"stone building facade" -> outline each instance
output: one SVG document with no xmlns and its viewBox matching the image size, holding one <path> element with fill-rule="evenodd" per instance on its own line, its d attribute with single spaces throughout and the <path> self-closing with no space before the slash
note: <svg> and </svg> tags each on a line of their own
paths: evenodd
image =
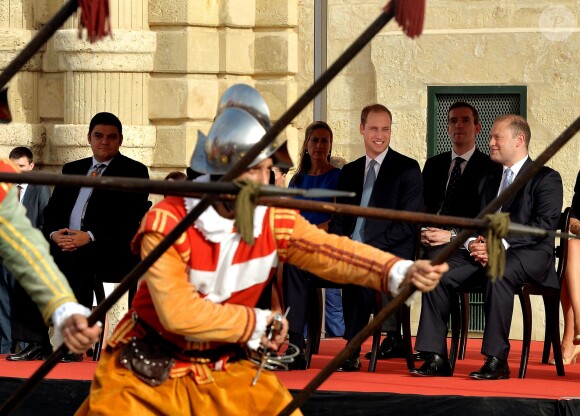
<svg viewBox="0 0 580 416">
<path fill-rule="evenodd" d="M 228 86 L 240 82 L 252 85 L 264 95 L 275 121 L 314 80 L 314 12 L 316 0 L 110 0 L 113 38 L 93 44 L 77 39 L 78 17 L 72 17 L 10 83 L 9 99 L 15 122 L 0 126 L 0 155 L 17 145 L 32 146 L 43 169 L 57 171 L 66 162 L 91 154 L 86 142 L 87 124 L 94 113 L 107 110 L 117 114 L 125 125 L 123 152 L 149 166 L 154 178 L 187 166 L 199 131 L 207 131 L 215 114 L 218 98 Z M 530 2 L 526 0 L 504 1 L 428 0 L 425 29 L 419 40 L 409 40 L 392 21 L 327 88 L 327 119 L 335 132 L 334 154 L 350 161 L 364 153 L 358 130 L 360 108 L 367 104 L 380 101 L 394 112 L 392 146 L 423 164 L 427 156 L 427 87 L 432 86 L 522 85 L 527 87 L 527 117 L 533 130 L 531 156 L 538 154 L 580 114 L 580 39 L 578 27 L 580 4 L 575 0 Z M 0 69 L 6 66 L 65 0 L 13 0 L 0 2 Z M 329 64 L 375 19 L 385 2 L 373 0 L 329 0 L 327 4 L 327 55 Z M 561 173 L 565 183 L 565 204 L 570 204 L 575 177 L 580 165 L 580 144 L 576 138 L 549 163 Z M 304 128 L 312 121 L 312 104 L 303 111 L 283 133 L 295 155 L 302 140 Z"/>
</svg>

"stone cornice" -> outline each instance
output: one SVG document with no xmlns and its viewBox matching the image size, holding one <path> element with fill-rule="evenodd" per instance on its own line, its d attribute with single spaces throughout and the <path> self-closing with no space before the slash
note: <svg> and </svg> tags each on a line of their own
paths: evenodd
<svg viewBox="0 0 580 416">
<path fill-rule="evenodd" d="M 54 37 L 55 51 L 58 55 L 58 65 L 60 70 L 71 71 L 126 72 L 151 72 L 153 68 L 153 56 L 157 45 L 155 32 L 140 31 L 114 30 L 113 39 L 108 38 L 93 44 L 78 38 L 78 33 L 76 29 L 59 30 Z"/>
</svg>

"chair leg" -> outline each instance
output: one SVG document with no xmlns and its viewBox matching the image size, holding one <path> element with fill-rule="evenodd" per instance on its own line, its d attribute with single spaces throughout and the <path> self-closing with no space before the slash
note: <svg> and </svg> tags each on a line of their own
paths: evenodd
<svg viewBox="0 0 580 416">
<path fill-rule="evenodd" d="M 550 335 L 551 343 L 554 354 L 554 359 L 556 364 L 556 368 L 558 376 L 565 376 L 565 371 L 560 343 L 559 313 L 560 299 L 558 295 L 553 296 L 544 296 L 544 300 L 546 315 L 546 328 L 551 327 Z M 546 358 L 545 364 L 548 362 L 547 357 L 549 357 L 549 349 L 550 345 L 548 343 L 548 349 L 547 353 L 545 352 L 546 348 L 544 346 L 544 354 Z"/>
<path fill-rule="evenodd" d="M 545 327 L 544 342 L 542 356 L 542 363 L 547 364 L 549 360 L 549 356 L 551 351 L 552 345 L 552 338 L 553 328 L 551 328 L 551 322 L 557 322 L 559 327 L 559 316 L 556 321 L 553 320 L 552 307 L 553 297 L 548 295 L 543 295 L 544 306 L 545 310 Z"/>
<path fill-rule="evenodd" d="M 522 352 L 518 377 L 521 378 L 525 378 L 529 356 L 531 339 L 532 318 L 531 301 L 529 292 L 525 289 L 525 285 L 518 293 L 522 309 L 523 323 L 523 329 Z"/>
<path fill-rule="evenodd" d="M 309 289 L 308 297 L 309 297 L 308 303 L 310 306 L 307 313 L 307 340 L 305 350 L 306 367 L 309 368 L 310 366 L 313 354 L 318 354 L 319 350 L 323 308 L 322 289 L 314 287 Z"/>
<path fill-rule="evenodd" d="M 97 362 L 100 358 L 101 352 L 103 346 L 105 334 L 106 327 L 105 323 L 106 315 L 103 321 L 103 329 L 100 335 L 99 340 L 93 347 L 93 351 L 92 360 Z M 102 282 L 95 282 L 94 291 L 97 302 L 99 305 L 105 298 L 105 293 L 104 286 Z"/>
<path fill-rule="evenodd" d="M 469 326 L 470 309 L 469 302 L 469 293 L 465 292 L 461 292 L 460 295 L 461 329 L 460 336 L 460 343 L 458 355 L 458 360 L 463 360 L 465 357 L 466 348 Z"/>
<path fill-rule="evenodd" d="M 457 300 L 454 302 L 452 302 L 451 317 L 451 328 L 452 332 L 451 341 L 451 345 L 449 355 L 449 360 L 452 372 L 453 374 L 458 355 L 458 349 L 461 330 L 462 315 L 461 300 L 461 294 L 457 293 Z"/>
<path fill-rule="evenodd" d="M 401 320 L 403 336 L 403 342 L 405 347 L 406 355 L 407 366 L 410 371 L 415 368 L 413 349 L 411 333 L 410 314 L 410 307 L 404 304 L 401 308 Z"/>
<path fill-rule="evenodd" d="M 371 357 L 369 361 L 368 372 L 375 372 L 376 368 L 377 360 L 377 355 L 380 345 L 381 331 L 381 327 L 373 333 L 373 337 L 371 353 Z M 381 292 L 375 292 L 375 316 L 381 310 L 382 306 L 382 296 Z"/>
</svg>

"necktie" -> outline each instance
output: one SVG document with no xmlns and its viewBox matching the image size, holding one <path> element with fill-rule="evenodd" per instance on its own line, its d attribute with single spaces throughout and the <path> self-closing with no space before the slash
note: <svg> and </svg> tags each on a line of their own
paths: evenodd
<svg viewBox="0 0 580 416">
<path fill-rule="evenodd" d="M 378 163 L 374 160 L 370 160 L 369 167 L 364 184 L 362 193 L 360 207 L 367 207 L 370 199 L 376 178 L 375 165 Z M 364 229 L 365 217 L 358 217 L 356 223 L 354 231 L 352 235 L 352 240 L 363 242 L 364 234 Z"/>
<path fill-rule="evenodd" d="M 69 224 L 69 228 L 73 230 L 80 230 L 88 202 L 94 188 L 88 188 L 82 187 L 80 191 L 70 216 Z M 100 176 L 106 166 L 106 165 L 101 163 L 93 166 L 86 175 L 94 177 Z"/>
<path fill-rule="evenodd" d="M 17 185 L 18 191 L 18 201 L 21 202 L 22 200 L 23 187 L 19 184 Z"/>
<path fill-rule="evenodd" d="M 459 180 L 461 176 L 461 165 L 465 160 L 460 157 L 456 157 L 454 166 L 451 173 L 447 187 L 444 199 L 439 213 L 442 215 L 449 215 L 453 198 L 454 193 L 457 187 Z"/>
<path fill-rule="evenodd" d="M 498 195 L 502 193 L 513 181 L 513 171 L 509 168 L 507 168 L 503 173 L 502 181 L 501 181 L 499 190 Z"/>
</svg>

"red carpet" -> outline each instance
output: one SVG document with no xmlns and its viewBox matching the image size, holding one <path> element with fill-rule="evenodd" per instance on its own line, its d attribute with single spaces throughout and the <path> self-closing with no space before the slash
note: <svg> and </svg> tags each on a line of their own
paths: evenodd
<svg viewBox="0 0 580 416">
<path fill-rule="evenodd" d="M 566 376 L 562 377 L 557 376 L 555 366 L 541 364 L 542 342 L 532 342 L 526 379 L 517 379 L 521 347 L 521 341 L 513 341 L 509 362 L 512 378 L 508 380 L 488 381 L 470 379 L 467 374 L 480 368 L 483 363 L 483 357 L 480 353 L 481 339 L 469 339 L 466 360 L 457 361 L 454 377 L 428 378 L 409 376 L 404 359 L 380 360 L 375 373 L 367 373 L 368 361 L 363 359 L 363 366 L 360 373 L 335 373 L 321 386 L 320 390 L 335 391 L 386 392 L 404 394 L 437 395 L 460 395 L 464 396 L 542 398 L 547 399 L 580 398 L 580 364 L 566 366 Z M 279 379 L 290 389 L 295 390 L 302 389 L 314 376 L 344 345 L 344 341 L 335 339 L 321 341 L 320 354 L 314 358 L 312 369 L 299 372 L 279 372 Z M 370 342 L 367 342 L 362 351 L 370 351 Z"/>
<path fill-rule="evenodd" d="M 521 342 L 512 340 L 512 351 L 509 362 L 513 378 L 509 380 L 489 381 L 472 380 L 466 375 L 482 366 L 483 360 L 480 354 L 481 339 L 469 339 L 466 359 L 457 362 L 455 376 L 447 378 L 429 378 L 413 377 L 408 374 L 404 359 L 396 359 L 378 362 L 376 373 L 367 373 L 368 361 L 363 359 L 363 367 L 360 373 L 334 373 L 319 389 L 325 391 L 363 392 L 385 392 L 403 394 L 479 396 L 486 397 L 510 397 L 554 399 L 571 398 L 580 398 L 580 364 L 566 366 L 566 376 L 558 377 L 554 366 L 541 364 L 541 350 L 543 343 L 533 341 L 526 379 L 517 379 L 519 366 Z M 328 339 L 321 342 L 321 354 L 314 356 L 312 368 L 304 371 L 278 372 L 278 378 L 291 390 L 300 390 L 337 354 L 344 345 L 344 341 L 339 339 Z M 85 362 L 60 364 L 50 373 L 48 378 L 65 380 L 90 380 L 97 364 L 86 357 Z M 6 361 L 4 356 L 0 356 L 0 377 L 27 378 L 40 366 L 41 361 L 27 362 L 16 362 Z M 369 351 L 370 341 L 363 346 L 363 351 Z"/>
</svg>

